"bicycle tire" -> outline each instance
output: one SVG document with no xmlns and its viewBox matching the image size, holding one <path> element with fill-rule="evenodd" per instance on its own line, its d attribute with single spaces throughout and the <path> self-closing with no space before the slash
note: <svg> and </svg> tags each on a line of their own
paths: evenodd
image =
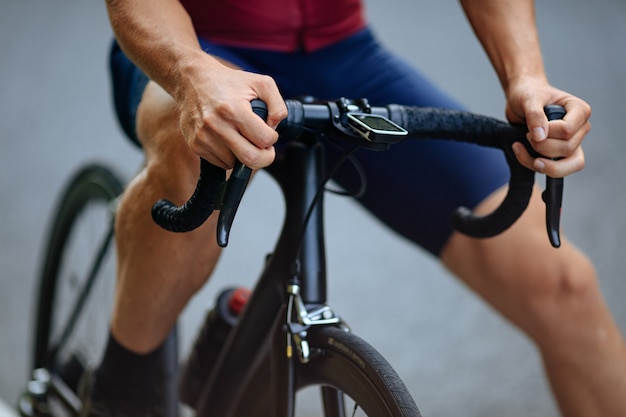
<svg viewBox="0 0 626 417">
<path fill-rule="evenodd" d="M 305 364 L 298 362 L 296 366 L 296 388 L 299 394 L 296 400 L 296 416 L 301 417 L 317 416 L 334 417 L 357 416 L 365 415 L 371 417 L 421 417 L 419 410 L 407 388 L 390 364 L 370 345 L 359 337 L 340 328 L 331 326 L 314 326 L 308 332 L 307 338 L 311 351 L 311 360 Z M 259 387 L 265 386 L 270 378 L 270 372 L 266 363 L 256 372 L 240 402 L 236 416 L 248 416 L 267 415 L 271 407 L 271 396 L 265 391 L 260 392 Z M 308 401 L 302 405 L 300 400 L 303 390 L 316 387 L 321 389 L 322 400 Z"/>
<path fill-rule="evenodd" d="M 359 337 L 340 328 L 328 326 L 321 326 L 310 329 L 308 338 L 313 358 L 306 364 L 299 364 L 297 370 L 298 386 L 320 385 L 324 387 L 331 387 L 352 398 L 359 407 L 369 416 L 417 417 L 421 415 L 410 393 L 398 375 L 388 362 L 370 345 Z"/>
<path fill-rule="evenodd" d="M 112 171 L 102 165 L 92 164 L 83 168 L 72 178 L 61 195 L 55 213 L 52 218 L 39 279 L 33 353 L 33 369 L 44 368 L 62 378 L 64 383 L 75 392 L 84 369 L 98 360 L 106 342 L 111 305 L 115 283 L 115 257 L 113 227 L 115 204 L 123 189 L 122 182 Z"/>
</svg>

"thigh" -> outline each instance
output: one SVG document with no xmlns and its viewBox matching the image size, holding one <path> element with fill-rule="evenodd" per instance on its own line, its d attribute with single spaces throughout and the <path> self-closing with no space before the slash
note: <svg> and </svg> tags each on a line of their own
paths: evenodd
<svg viewBox="0 0 626 417">
<path fill-rule="evenodd" d="M 367 191 L 358 201 L 395 231 L 438 256 L 453 232 L 451 217 L 455 208 L 462 205 L 472 208 L 505 184 L 509 175 L 502 151 L 452 141 L 418 140 L 403 142 L 384 152 L 358 151 L 357 158 L 367 176 Z M 423 75 L 403 60 L 379 45 L 371 34 L 366 34 L 360 39 L 353 39 L 352 44 L 340 45 L 334 50 L 324 52 L 330 56 L 328 62 L 337 61 L 326 76 L 335 90 L 323 92 L 329 96 L 367 97 L 373 105 L 399 104 L 462 109 L 461 105 L 438 88 Z M 354 169 L 347 166 L 333 178 L 341 185 L 349 189 L 357 188 L 360 180 Z M 331 147 L 328 147 L 331 162 L 341 155 Z"/>
<path fill-rule="evenodd" d="M 557 330 L 565 330 L 564 325 L 575 327 L 592 316 L 600 313 L 602 303 L 594 268 L 589 259 L 568 240 L 563 237 L 561 247 L 556 249 L 551 246 L 545 227 L 545 208 L 539 187 L 535 187 L 528 208 L 513 226 L 501 234 L 490 239 L 473 239 L 458 233 L 453 234 L 442 251 L 441 258 L 447 268 L 503 315 L 536 340 L 545 342 L 558 340 Z M 503 197 L 504 191 L 500 190 L 487 198 L 475 210 L 480 214 L 492 211 Z"/>
<path fill-rule="evenodd" d="M 114 39 L 111 46 L 109 54 L 109 69 L 112 87 L 114 108 L 119 124 L 126 135 L 136 146 L 143 147 L 138 135 L 137 122 L 139 107 L 143 100 L 145 92 L 150 80 L 125 54 Z M 228 65 L 241 68 L 250 71 L 255 71 L 254 67 L 242 54 L 238 53 L 236 48 L 230 48 L 213 44 L 200 38 L 201 47 Z M 165 108 L 162 104 L 168 104 L 166 94 L 162 89 L 156 88 L 156 84 L 149 87 L 154 94 L 149 94 L 149 100 L 157 99 L 157 109 L 162 112 Z M 154 110 L 155 106 L 145 106 L 150 111 Z M 175 110 L 175 105 L 170 107 Z"/>
<path fill-rule="evenodd" d="M 116 41 L 113 41 L 109 53 L 109 71 L 111 79 L 114 107 L 116 116 L 121 128 L 126 135 L 135 145 L 140 146 L 135 127 L 135 123 L 137 111 L 144 90 L 149 81 L 147 76 L 126 56 L 119 46 Z"/>
<path fill-rule="evenodd" d="M 359 151 L 356 156 L 367 178 L 367 190 L 358 200 L 363 206 L 394 230 L 437 256 L 453 232 L 450 219 L 455 208 L 461 206 L 474 207 L 508 180 L 508 169 L 501 151 L 456 142 L 424 140 L 420 141 L 406 141 L 384 152 Z M 334 99 L 339 97 L 366 98 L 374 105 L 399 104 L 460 109 L 461 105 L 438 88 L 417 70 L 379 44 L 372 33 L 366 29 L 332 46 L 310 53 L 299 51 L 289 54 L 240 49 L 236 51 L 245 68 L 271 75 L 285 97 L 307 95 L 322 99 Z M 360 178 L 352 167 L 346 166 L 335 175 L 334 180 L 345 188 L 350 189 L 359 188 Z M 329 165 L 334 163 L 342 154 L 333 147 L 326 146 Z M 220 53 L 219 48 L 210 51 Z"/>
<path fill-rule="evenodd" d="M 394 230 L 438 256 L 452 233 L 450 218 L 454 209 L 460 205 L 474 207 L 508 180 L 508 171 L 501 152 L 455 142 L 437 141 L 407 141 L 384 152 L 359 151 L 357 157 L 365 172 L 368 183 L 367 192 L 358 200 L 361 204 Z M 284 97 L 310 95 L 322 99 L 367 97 L 373 105 L 399 104 L 453 108 L 462 108 L 459 104 L 434 85 L 414 68 L 381 46 L 368 29 L 334 45 L 312 53 L 298 51 L 289 54 L 258 50 L 225 47 L 200 39 L 203 49 L 209 53 L 249 71 L 263 73 L 274 77 Z M 333 179 L 348 190 L 358 186 L 359 178 L 350 167 L 345 167 Z M 327 156 L 331 164 L 341 154 L 329 146 Z M 132 105 L 124 118 L 134 127 Z"/>
</svg>

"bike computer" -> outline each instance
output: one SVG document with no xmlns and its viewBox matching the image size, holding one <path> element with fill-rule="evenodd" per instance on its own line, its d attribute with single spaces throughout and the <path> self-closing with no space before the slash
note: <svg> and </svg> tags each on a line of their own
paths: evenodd
<svg viewBox="0 0 626 417">
<path fill-rule="evenodd" d="M 399 139 L 399 136 L 404 136 L 408 134 L 408 132 L 400 126 L 383 116 L 374 114 L 362 113 L 347 113 L 347 120 L 350 127 L 358 134 L 364 138 L 372 141 L 393 142 Z"/>
</svg>

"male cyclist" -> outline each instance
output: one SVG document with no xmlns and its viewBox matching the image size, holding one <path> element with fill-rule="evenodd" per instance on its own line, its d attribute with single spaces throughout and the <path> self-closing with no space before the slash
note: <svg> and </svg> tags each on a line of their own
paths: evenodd
<svg viewBox="0 0 626 417">
<path fill-rule="evenodd" d="M 94 382 L 86 415 L 147 416 L 156 394 L 152 376 L 154 360 L 181 310 L 193 294 L 204 285 L 219 256 L 213 215 L 199 230 L 184 234 L 171 234 L 154 225 L 149 214 L 153 202 L 164 197 L 181 204 L 192 192 L 199 172 L 199 156 L 224 169 L 232 168 L 236 159 L 257 170 L 273 163 L 277 134 L 274 129 L 287 112 L 282 98 L 306 94 L 322 99 L 367 97 L 373 105 L 393 103 L 458 108 L 458 104 L 429 83 L 422 75 L 380 45 L 367 25 L 361 0 L 107 0 L 108 11 L 117 41 L 111 54 L 116 106 L 123 128 L 144 150 L 147 164 L 123 195 L 117 218 L 118 286 L 108 346 Z M 593 265 L 565 238 L 560 249 L 553 250 L 546 239 L 542 203 L 536 192 L 525 215 L 510 229 L 496 238 L 476 240 L 452 231 L 448 221 L 452 209 L 462 204 L 480 212 L 490 211 L 499 202 L 508 176 L 500 153 L 453 143 L 407 141 L 384 153 L 362 152 L 357 155 L 369 178 L 369 188 L 359 202 L 388 225 L 440 259 L 446 267 L 533 340 L 541 354 L 555 398 L 564 416 L 626 417 L 626 347 L 601 297 Z M 495 68 L 507 100 L 506 115 L 510 121 L 528 125 L 530 144 L 546 158 L 532 158 L 522 145 L 513 147 L 519 161 L 526 167 L 559 178 L 584 168 L 582 141 L 589 129 L 590 108 L 584 101 L 550 85 L 544 71 L 531 0 L 461 0 L 464 11 Z M 541 109 L 548 104 L 560 104 L 568 111 L 564 120 L 548 122 Z M 252 113 L 249 102 L 257 97 L 268 103 L 269 115 L 266 123 Z M 334 179 L 348 189 L 354 180 L 347 172 Z M 385 186 L 391 182 L 399 185 L 393 189 Z M 381 203 L 396 198 L 394 205 Z"/>
</svg>

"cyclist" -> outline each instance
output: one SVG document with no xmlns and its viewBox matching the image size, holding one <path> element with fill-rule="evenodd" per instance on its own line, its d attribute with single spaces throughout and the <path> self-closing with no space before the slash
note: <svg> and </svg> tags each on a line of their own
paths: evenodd
<svg viewBox="0 0 626 417">
<path fill-rule="evenodd" d="M 394 103 L 459 108 L 458 104 L 378 43 L 367 24 L 361 0 L 230 0 L 226 1 L 174 0 L 106 1 L 116 40 L 111 56 L 116 106 L 123 128 L 145 151 L 146 167 L 131 183 L 121 202 L 116 227 L 119 264 L 118 287 L 108 346 L 91 388 L 91 400 L 85 415 L 146 415 L 155 393 L 153 361 L 182 308 L 208 278 L 219 256 L 214 229 L 214 216 L 198 230 L 185 234 L 172 234 L 156 227 L 149 216 L 152 203 L 163 196 L 181 204 L 195 187 L 201 157 L 220 167 L 231 168 L 236 159 L 257 170 L 273 162 L 277 134 L 274 129 L 287 112 L 281 98 L 309 94 L 319 98 L 368 97 L 372 104 Z M 384 153 L 364 152 L 357 154 L 370 180 L 368 191 L 359 201 L 390 227 L 432 253 L 471 288 L 530 337 L 537 345 L 558 404 L 565 416 L 626 416 L 626 351 L 623 340 L 602 299 L 592 264 L 566 239 L 559 250 L 552 250 L 544 234 L 543 204 L 536 192 L 525 215 L 509 230 L 493 239 L 477 240 L 453 232 L 449 224 L 451 209 L 464 204 L 479 212 L 491 210 L 502 195 L 508 175 L 500 153 L 453 143 L 407 141 Z M 527 123 L 531 145 L 541 154 L 560 159 L 532 158 L 521 145 L 514 149 L 521 164 L 558 178 L 582 169 L 585 161 L 581 143 L 589 128 L 590 107 L 582 100 L 550 85 L 544 71 L 531 1 L 463 0 L 462 6 L 498 75 L 507 99 L 506 116 L 510 121 Z M 541 108 L 547 104 L 562 104 L 568 111 L 564 121 L 547 122 Z M 270 109 L 267 124 L 251 112 L 249 102 L 256 97 L 265 101 Z M 354 179 L 346 171 L 334 179 L 349 188 Z"/>
</svg>

